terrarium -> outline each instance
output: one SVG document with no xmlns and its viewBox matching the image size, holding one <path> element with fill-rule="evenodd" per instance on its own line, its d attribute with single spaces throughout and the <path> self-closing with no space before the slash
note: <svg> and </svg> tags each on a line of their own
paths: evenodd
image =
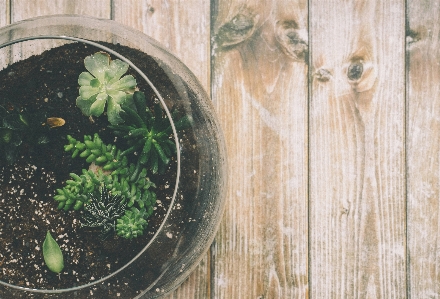
<svg viewBox="0 0 440 299">
<path fill-rule="evenodd" d="M 157 298 L 176 288 L 199 262 L 211 243 L 221 218 L 224 202 L 226 163 L 224 141 L 210 100 L 195 77 L 181 62 L 152 39 L 139 32 L 112 21 L 72 15 L 62 15 L 29 19 L 0 29 L 0 186 L 0 264 L 0 298 Z"/>
</svg>

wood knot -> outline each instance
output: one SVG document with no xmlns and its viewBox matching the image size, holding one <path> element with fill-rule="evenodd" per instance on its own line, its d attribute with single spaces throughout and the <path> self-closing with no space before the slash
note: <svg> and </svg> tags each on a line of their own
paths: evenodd
<svg viewBox="0 0 440 299">
<path fill-rule="evenodd" d="M 328 82 L 331 78 L 332 76 L 329 70 L 321 68 L 319 69 L 318 69 L 314 75 L 317 80 L 321 82 Z"/>
<path fill-rule="evenodd" d="M 276 33 L 276 39 L 280 46 L 283 52 L 288 56 L 296 60 L 308 62 L 308 38 L 306 30 L 300 30 L 298 24 L 293 20 L 287 20 L 283 21 L 278 21 L 276 24 L 275 35 Z"/>
<path fill-rule="evenodd" d="M 234 46 L 242 42 L 248 38 L 254 33 L 256 24 L 259 16 L 254 16 L 250 13 L 238 13 L 228 22 L 219 28 L 218 32 L 215 36 L 215 41 L 217 46 L 220 47 L 225 48 Z"/>
<path fill-rule="evenodd" d="M 406 46 L 408 50 L 411 50 L 412 46 L 416 43 L 420 41 L 424 36 L 422 35 L 426 35 L 426 30 L 422 30 L 424 29 L 420 27 L 418 31 L 413 31 L 415 30 L 408 29 L 406 33 Z"/>
<path fill-rule="evenodd" d="M 357 62 L 352 62 L 349 66 L 347 72 L 347 76 L 350 81 L 355 81 L 361 78 L 363 71 L 363 65 L 361 61 L 355 61 Z"/>
<path fill-rule="evenodd" d="M 374 85 L 376 81 L 377 77 L 377 73 L 376 69 L 375 64 L 371 55 L 361 55 L 363 56 L 354 55 L 348 62 L 344 67 L 344 72 L 347 78 L 349 83 L 354 91 L 359 93 L 371 89 Z"/>
</svg>

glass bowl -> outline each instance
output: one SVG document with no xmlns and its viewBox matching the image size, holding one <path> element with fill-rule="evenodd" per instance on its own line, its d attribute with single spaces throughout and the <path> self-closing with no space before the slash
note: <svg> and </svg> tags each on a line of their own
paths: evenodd
<svg viewBox="0 0 440 299">
<path fill-rule="evenodd" d="M 53 15 L 25 20 L 0 29 L 0 71 L 7 71 L 11 65 L 31 59 L 34 68 L 44 71 L 44 67 L 39 65 L 42 56 L 51 57 L 48 51 L 69 45 L 79 45 L 108 53 L 114 57 L 128 63 L 131 69 L 135 72 L 138 83 L 148 87 L 171 121 L 173 142 L 178 150 L 174 158 L 175 164 L 175 174 L 168 186 L 171 196 L 165 199 L 158 199 L 158 204 L 166 199 L 168 203 L 156 230 L 151 233 L 148 243 L 127 262 L 116 267 L 103 277 L 95 277 L 87 282 L 65 281 L 62 287 L 45 286 L 41 288 L 36 285 L 29 286 L 28 282 L 15 284 L 4 280 L 5 272 L 0 278 L 0 298 L 11 298 L 158 298 L 179 286 L 202 258 L 212 242 L 223 213 L 226 182 L 226 155 L 224 141 L 213 107 L 208 96 L 196 78 L 186 66 L 154 40 L 140 32 L 112 21 L 74 15 Z M 176 130 L 171 115 L 172 107 L 178 107 L 180 112 L 191 120 L 191 126 L 182 131 Z M 154 64 L 160 69 L 160 75 L 149 67 L 149 63 Z M 71 271 L 68 264 L 58 278 L 62 280 L 65 272 Z M 66 101 L 75 101 L 75 98 L 64 97 Z M 4 256 L 3 261 L 7 264 L 9 257 Z M 63 97 L 56 89 L 53 94 Z M 149 62 L 145 63 L 145 53 Z M 8 75 L 15 76 L 10 71 Z M 0 241 L 2 236 L 0 226 Z"/>
</svg>

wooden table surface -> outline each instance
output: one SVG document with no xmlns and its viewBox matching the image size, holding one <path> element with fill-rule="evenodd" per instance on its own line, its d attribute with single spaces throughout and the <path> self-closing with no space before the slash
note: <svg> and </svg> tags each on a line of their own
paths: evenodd
<svg viewBox="0 0 440 299">
<path fill-rule="evenodd" d="M 166 298 L 270 299 L 276 298 L 440 298 L 440 137 L 440 0 L 409 1 L 399 0 L 160 0 L 0 0 L 0 26 L 31 17 L 54 14 L 82 14 L 111 19 L 142 31 L 156 39 L 177 56 L 194 72 L 211 95 L 224 131 L 229 158 L 229 185 L 226 211 L 218 233 L 208 253 L 187 281 Z"/>
</svg>

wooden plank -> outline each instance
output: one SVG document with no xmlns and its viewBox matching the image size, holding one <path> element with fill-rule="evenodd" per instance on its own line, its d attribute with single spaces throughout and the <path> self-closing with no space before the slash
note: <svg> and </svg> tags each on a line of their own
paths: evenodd
<svg viewBox="0 0 440 299">
<path fill-rule="evenodd" d="M 0 15 L 0 26 L 4 26 L 10 24 L 10 4 L 9 0 L 0 0 L 0 8 L 1 6 Z"/>
<path fill-rule="evenodd" d="M 76 14 L 87 15 L 96 17 L 109 19 L 111 9 L 110 0 L 95 0 L 91 2 L 87 0 L 53 0 L 49 1 L 43 0 L 10 0 L 12 12 L 11 16 L 12 22 L 16 22 L 25 19 L 44 15 L 63 14 Z"/>
<path fill-rule="evenodd" d="M 114 0 L 113 9 L 113 19 L 123 24 L 128 25 L 141 31 L 160 42 L 165 48 L 182 60 L 185 65 L 193 72 L 200 81 L 205 89 L 209 91 L 210 81 L 210 5 L 209 1 L 197 0 L 187 0 L 183 1 L 173 0 L 168 1 L 154 0 Z"/>
<path fill-rule="evenodd" d="M 229 158 L 229 182 L 226 212 L 213 249 L 213 298 L 306 298 L 308 293 L 307 250 L 307 49 L 307 1 L 255 1 L 225 0 L 213 4 L 214 62 L 212 88 L 213 99 L 224 130 Z"/>
<path fill-rule="evenodd" d="M 10 4 L 9 0 L 0 0 L 0 27 L 6 26 L 6 25 L 10 24 Z M 10 62 L 10 53 L 9 49 L 8 49 L 2 48 L 4 49 L 0 49 L 0 70 L 8 66 Z"/>
<path fill-rule="evenodd" d="M 65 0 L 57 0 L 51 1 L 37 0 L 33 1 L 25 0 L 10 0 L 11 12 L 11 22 L 17 22 L 22 20 L 46 15 L 63 14 L 79 14 L 92 16 L 100 18 L 110 18 L 111 5 L 110 0 L 98 0 L 93 2 L 93 5 L 90 5 L 90 1 L 84 0 L 73 1 Z M 60 46 L 67 42 L 60 40 L 47 40 L 43 41 L 39 40 L 29 41 L 11 46 L 12 63 L 26 58 L 30 56 L 39 54 L 44 51 L 56 46 Z"/>
<path fill-rule="evenodd" d="M 439 202 L 440 192 L 440 137 L 439 133 L 440 127 L 440 68 L 439 64 L 440 58 L 440 23 L 440 0 L 432 1 L 408 1 L 408 21 L 409 27 L 407 33 L 408 68 L 407 85 L 408 121 L 407 128 L 408 200 L 408 238 L 409 260 L 409 286 L 412 298 L 438 298 L 440 291 L 440 253 L 439 249 L 440 231 L 440 206 Z"/>
<path fill-rule="evenodd" d="M 311 23 L 311 34 L 312 76 L 310 114 L 310 263 L 311 279 L 310 293 L 312 298 L 406 298 L 405 185 L 404 140 L 405 132 L 404 45 L 405 5 L 403 0 L 381 1 L 346 1 L 340 0 L 324 1 L 312 0 L 310 5 Z"/>
<path fill-rule="evenodd" d="M 168 50 L 182 60 L 197 77 L 207 91 L 209 92 L 210 80 L 210 6 L 209 1 L 197 0 L 180 1 L 176 0 L 166 1 L 153 0 L 149 1 L 127 0 L 113 0 L 112 19 L 141 31 L 160 42 Z M 210 284 L 209 253 L 208 253 L 187 280 L 177 289 L 166 297 L 171 299 L 188 298 L 210 298 Z"/>
</svg>

